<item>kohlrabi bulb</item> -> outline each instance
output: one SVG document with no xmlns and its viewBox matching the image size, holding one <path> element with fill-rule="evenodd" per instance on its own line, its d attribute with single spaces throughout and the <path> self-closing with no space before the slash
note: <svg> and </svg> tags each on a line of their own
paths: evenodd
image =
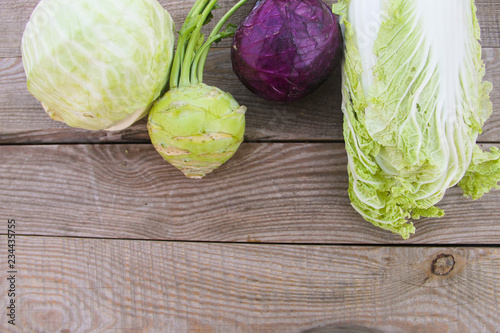
<svg viewBox="0 0 500 333">
<path fill-rule="evenodd" d="M 245 128 L 245 117 L 246 107 L 240 106 L 232 96 L 215 87 L 201 83 L 194 85 L 185 86 L 169 90 L 153 107 L 148 118 L 148 128 L 151 140 L 155 148 L 162 156 L 166 160 L 179 169 L 189 178 L 201 178 L 221 165 L 233 156 L 243 140 Z"/>
</svg>

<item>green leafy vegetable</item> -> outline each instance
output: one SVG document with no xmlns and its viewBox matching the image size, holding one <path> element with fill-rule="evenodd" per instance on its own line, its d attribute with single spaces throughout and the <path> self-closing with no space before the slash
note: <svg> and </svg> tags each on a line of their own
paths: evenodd
<svg viewBox="0 0 500 333">
<path fill-rule="evenodd" d="M 216 25 L 206 40 L 201 33 L 202 26 L 208 22 L 212 16 L 212 10 L 216 8 L 217 0 L 196 0 L 179 33 L 178 44 L 170 77 L 170 90 L 153 106 L 148 119 L 148 128 L 151 140 L 157 151 L 170 163 L 179 169 L 189 178 L 202 178 L 232 157 L 244 139 L 246 107 L 240 106 L 230 94 L 202 83 L 204 66 L 211 44 L 234 34 L 235 26 L 228 24 L 225 30 L 221 30 L 227 20 L 246 0 L 241 0 L 228 11 Z"/>
<path fill-rule="evenodd" d="M 500 178 L 500 152 L 495 148 L 490 152 L 483 152 L 475 143 L 484 123 L 493 111 L 489 96 L 492 84 L 483 80 L 485 70 L 481 57 L 481 47 L 479 41 L 479 28 L 474 0 L 341 0 L 334 8 L 334 12 L 340 15 L 344 29 L 346 53 L 343 68 L 343 93 L 344 135 L 348 154 L 349 194 L 353 207 L 367 220 L 377 226 L 399 234 L 405 239 L 416 230 L 409 220 L 421 217 L 436 217 L 444 215 L 443 211 L 435 206 L 443 197 L 447 189 L 459 183 L 465 194 L 476 199 L 497 185 Z"/>
</svg>

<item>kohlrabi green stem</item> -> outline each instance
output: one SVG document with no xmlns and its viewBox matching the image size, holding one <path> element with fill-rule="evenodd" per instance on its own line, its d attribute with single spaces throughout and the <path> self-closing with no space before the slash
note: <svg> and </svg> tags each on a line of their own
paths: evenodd
<svg viewBox="0 0 500 333">
<path fill-rule="evenodd" d="M 182 64 L 180 81 L 178 86 L 187 86 L 191 84 L 190 80 L 191 76 L 190 73 L 192 61 L 195 56 L 195 47 L 200 44 L 199 41 L 201 34 L 201 30 L 207 19 L 210 14 L 217 3 L 217 0 L 211 0 L 204 8 L 204 9 L 197 21 L 196 27 L 191 35 L 189 39 L 188 45 L 184 55 Z"/>
<path fill-rule="evenodd" d="M 207 21 L 208 17 L 217 4 L 217 0 L 197 0 L 191 9 L 179 33 L 178 43 L 172 66 L 170 77 L 170 89 L 201 83 L 202 82 L 203 70 L 210 47 L 212 43 L 223 37 L 230 36 L 226 33 L 218 33 L 232 14 L 248 0 L 241 0 L 228 11 L 215 26 L 204 44 L 201 32 L 202 27 Z"/>
<path fill-rule="evenodd" d="M 186 44 L 189 39 L 189 35 L 197 25 L 193 25 L 193 21 L 203 10 L 207 4 L 208 0 L 197 0 L 191 9 L 183 24 L 178 37 L 177 47 L 171 69 L 170 74 L 170 80 L 169 84 L 171 89 L 179 86 L 179 80 L 181 73 L 181 66 L 183 62 L 185 52 Z"/>
<path fill-rule="evenodd" d="M 203 7 L 204 9 L 208 0 L 197 0 L 193 6 L 188 14 L 187 18 L 197 15 L 203 11 Z"/>
<path fill-rule="evenodd" d="M 182 58 L 180 49 L 184 43 L 183 40 L 183 36 L 179 35 L 177 44 L 177 48 L 172 65 L 172 67 L 170 73 L 170 81 L 169 83 L 170 89 L 175 88 L 178 86 L 180 73 L 180 65 L 182 61 L 181 56 Z"/>
<path fill-rule="evenodd" d="M 221 33 L 216 35 L 214 36 L 209 38 L 200 48 L 196 54 L 196 55 L 193 61 L 191 69 L 191 84 L 197 84 L 202 82 L 199 78 L 198 68 L 199 62 L 205 51 L 209 49 L 212 43 L 222 37 Z"/>
<path fill-rule="evenodd" d="M 219 38 L 213 39 L 219 32 L 222 27 L 234 12 L 244 4 L 248 1 L 246 0 L 241 0 L 237 3 L 224 15 L 213 29 L 207 40 L 208 41 L 204 44 L 208 44 L 208 48 L 204 45 L 199 49 L 203 50 L 201 55 L 196 65 L 196 73 L 197 81 L 201 83 L 203 79 L 203 72 L 207 56 L 211 45 L 214 41 Z"/>
</svg>

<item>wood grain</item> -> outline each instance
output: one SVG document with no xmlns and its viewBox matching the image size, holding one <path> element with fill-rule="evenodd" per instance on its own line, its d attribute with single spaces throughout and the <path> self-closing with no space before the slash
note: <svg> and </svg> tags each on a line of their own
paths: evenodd
<svg viewBox="0 0 500 333">
<path fill-rule="evenodd" d="M 341 83 L 340 74 L 337 70 L 322 87 L 311 95 L 297 102 L 288 105 L 268 102 L 254 96 L 238 81 L 231 68 L 229 49 L 219 49 L 211 51 L 206 67 L 205 82 L 229 92 L 242 104 L 248 106 L 246 141 L 342 141 L 342 120 L 340 87 Z M 0 58 L 0 143 L 57 143 L 150 142 L 144 120 L 121 132 L 89 131 L 72 129 L 64 124 L 54 121 L 47 116 L 37 101 L 29 93 L 26 88 L 26 80 L 20 58 Z M 486 79 L 492 82 L 495 88 L 490 95 L 495 111 L 484 127 L 484 132 L 478 139 L 483 142 L 500 142 L 500 88 L 500 53 L 500 49 L 484 49 L 484 58 L 487 69 Z"/>
<path fill-rule="evenodd" d="M 15 328 L 8 326 L 5 320 L 0 321 L 0 331 L 7 332 L 233 332 L 293 333 L 336 332 L 498 332 L 500 321 L 498 317 L 500 285 L 500 250 L 496 248 L 433 248 L 258 245 L 80 239 L 33 237 L 17 237 L 18 274 L 16 300 L 18 309 Z M 442 254 L 453 256 L 455 262 L 453 270 L 444 277 L 431 272 L 432 262 Z M 0 290 L 8 290 L 6 272 L 0 272 Z M 2 304 L 7 304 L 7 296 L 3 292 L 0 297 Z"/>
<path fill-rule="evenodd" d="M 377 228 L 365 221 L 351 208 L 347 193 L 347 159 L 343 144 L 325 143 L 255 143 L 243 145 L 233 158 L 219 169 L 202 180 L 196 181 L 187 179 L 176 169 L 166 163 L 150 144 L 92 145 L 0 146 L 0 200 L 2 204 L 0 216 L 19 219 L 19 232 L 23 234 L 55 236 L 245 242 L 340 244 L 396 243 L 407 244 L 500 244 L 500 225 L 497 218 L 500 214 L 500 191 L 494 191 L 475 201 L 464 198 L 459 188 L 450 189 L 439 206 L 445 210 L 446 216 L 439 219 L 425 219 L 414 222 L 418 232 L 408 241 L 404 241 L 398 236 Z"/>
<path fill-rule="evenodd" d="M 20 56 L 21 40 L 24 28 L 39 0 L 2 0 L 0 3 L 0 46 L 0 58 L 5 57 L 16 57 Z M 478 18 L 481 26 L 482 46 L 500 48 L 500 26 L 499 22 L 500 12 L 500 2 L 497 0 L 476 0 L 478 11 Z M 173 18 L 175 23 L 176 29 L 179 30 L 194 1 L 176 0 L 158 0 L 166 8 Z M 209 31 L 221 17 L 237 1 L 219 0 L 221 9 L 214 11 L 214 19 L 207 26 L 205 31 Z M 238 25 L 245 16 L 249 13 L 255 2 L 256 1 L 250 0 L 242 7 L 230 18 L 229 22 Z M 216 45 L 216 47 L 228 47 L 231 42 L 229 38 Z M 328 0 L 324 1 L 327 5 L 338 2 L 335 0 Z"/>
</svg>

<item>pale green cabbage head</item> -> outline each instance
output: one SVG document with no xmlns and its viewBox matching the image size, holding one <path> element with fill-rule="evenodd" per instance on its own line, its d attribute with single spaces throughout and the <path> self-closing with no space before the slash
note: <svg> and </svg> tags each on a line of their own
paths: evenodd
<svg viewBox="0 0 500 333">
<path fill-rule="evenodd" d="M 23 64 L 26 72 L 28 89 L 42 104 L 45 110 L 53 119 L 64 122 L 73 127 L 95 130 L 122 130 L 147 114 L 153 102 L 159 97 L 167 82 L 173 57 L 174 37 L 174 23 L 168 12 L 155 0 L 42 0 L 35 9 L 26 27 L 22 41 Z"/>
<path fill-rule="evenodd" d="M 495 147 L 489 152 L 482 151 L 475 143 L 493 109 L 488 95 L 492 89 L 491 83 L 484 81 L 485 68 L 481 58 L 480 31 L 473 0 L 340 0 L 333 10 L 341 16 L 344 29 L 346 53 L 343 69 L 343 91 L 344 135 L 348 154 L 349 194 L 353 207 L 367 220 L 377 226 L 399 234 L 406 239 L 415 229 L 410 220 L 423 216 L 438 217 L 445 213 L 435 205 L 443 198 L 447 189 L 459 183 L 465 195 L 477 198 L 497 185 L 500 178 L 500 152 Z"/>
</svg>

